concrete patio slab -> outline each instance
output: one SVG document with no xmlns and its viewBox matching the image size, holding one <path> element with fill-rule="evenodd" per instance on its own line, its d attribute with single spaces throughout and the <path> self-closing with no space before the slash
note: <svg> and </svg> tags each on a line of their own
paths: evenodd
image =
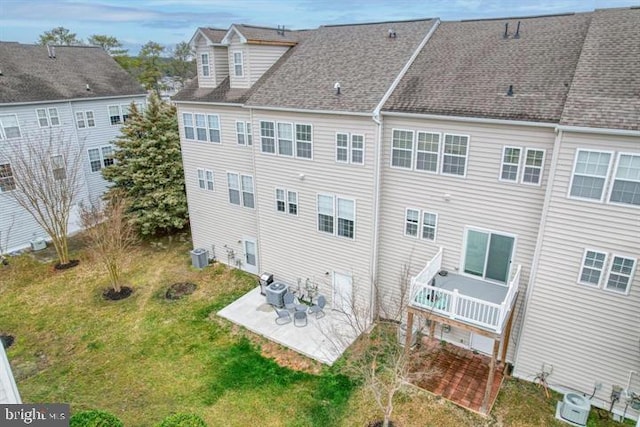
<svg viewBox="0 0 640 427">
<path fill-rule="evenodd" d="M 260 294 L 260 287 L 257 287 L 221 310 L 216 314 L 224 318 L 272 341 L 276 342 L 297 352 L 328 365 L 332 365 L 355 340 L 358 335 L 345 314 L 325 308 L 326 315 L 320 319 L 316 319 L 315 315 L 309 315 L 307 325 L 303 327 L 294 326 L 293 322 L 282 325 L 275 324 L 276 313 L 273 307 L 266 303 L 265 297 Z"/>
</svg>

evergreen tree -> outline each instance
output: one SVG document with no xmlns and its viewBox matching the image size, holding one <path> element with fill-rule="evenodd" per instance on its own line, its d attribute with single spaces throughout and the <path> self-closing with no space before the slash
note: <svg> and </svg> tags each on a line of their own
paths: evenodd
<svg viewBox="0 0 640 427">
<path fill-rule="evenodd" d="M 116 162 L 103 170 L 103 176 L 114 184 L 113 189 L 122 189 L 131 201 L 129 212 L 142 235 L 150 235 L 171 232 L 185 227 L 188 223 L 188 213 L 176 110 L 174 106 L 163 102 L 153 93 L 146 108 L 142 113 L 132 103 L 129 116 L 121 130 L 121 134 L 115 142 L 117 148 L 115 156 Z"/>
</svg>

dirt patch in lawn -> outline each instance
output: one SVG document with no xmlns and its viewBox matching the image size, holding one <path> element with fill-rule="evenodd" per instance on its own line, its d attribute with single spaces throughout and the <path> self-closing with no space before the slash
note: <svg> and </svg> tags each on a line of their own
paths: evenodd
<svg viewBox="0 0 640 427">
<path fill-rule="evenodd" d="M 317 375 L 321 373 L 322 367 L 321 363 L 313 360 L 297 353 L 278 344 L 261 338 L 255 337 L 254 339 L 256 344 L 260 346 L 262 355 L 267 358 L 273 359 L 278 365 L 292 369 Z"/>
<path fill-rule="evenodd" d="M 2 346 L 6 349 L 8 349 L 14 343 L 15 337 L 12 335 L 7 334 L 3 333 L 0 333 L 0 342 Z"/>
<path fill-rule="evenodd" d="M 133 289 L 127 286 L 122 286 L 120 292 L 116 291 L 112 288 L 105 289 L 102 294 L 103 298 L 107 300 L 115 301 L 124 299 L 128 297 L 133 293 Z"/>
<path fill-rule="evenodd" d="M 176 300 L 180 299 L 185 296 L 192 294 L 196 289 L 197 285 L 191 282 L 179 282 L 171 285 L 167 290 L 164 297 L 168 300 Z"/>
</svg>

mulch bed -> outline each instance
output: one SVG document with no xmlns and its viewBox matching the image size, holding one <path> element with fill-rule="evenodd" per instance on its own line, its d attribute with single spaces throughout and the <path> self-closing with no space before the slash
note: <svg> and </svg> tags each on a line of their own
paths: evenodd
<svg viewBox="0 0 640 427">
<path fill-rule="evenodd" d="M 5 334 L 0 334 L 0 341 L 5 349 L 9 348 L 14 342 L 15 338 L 13 335 Z"/>
<path fill-rule="evenodd" d="M 124 299 L 128 297 L 133 293 L 133 289 L 124 285 L 120 290 L 120 292 L 116 292 L 113 288 L 105 289 L 102 294 L 103 298 L 107 300 L 115 301 Z"/>
<path fill-rule="evenodd" d="M 384 423 L 384 421 L 382 420 L 376 420 L 378 421 L 373 421 L 368 423 L 367 427 L 382 427 Z M 394 425 L 393 421 L 389 421 L 389 427 L 394 427 Z"/>
<path fill-rule="evenodd" d="M 167 290 L 165 294 L 165 298 L 169 300 L 176 300 L 180 299 L 185 296 L 192 294 L 196 290 L 197 286 L 196 284 L 189 282 L 179 282 L 171 285 Z"/>
<path fill-rule="evenodd" d="M 70 269 L 75 267 L 79 265 L 80 261 L 78 260 L 70 260 L 68 263 L 62 264 L 59 263 L 54 266 L 54 269 L 60 271 Z"/>
</svg>

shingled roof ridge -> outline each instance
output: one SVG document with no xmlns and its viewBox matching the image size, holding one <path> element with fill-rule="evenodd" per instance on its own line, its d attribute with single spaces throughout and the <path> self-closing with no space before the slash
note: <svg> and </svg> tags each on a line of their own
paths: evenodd
<svg viewBox="0 0 640 427">
<path fill-rule="evenodd" d="M 222 28 L 210 27 L 207 26 L 203 27 L 198 27 L 198 29 L 205 29 L 217 31 L 228 31 L 228 29 L 226 28 Z"/>
<path fill-rule="evenodd" d="M 255 25 L 239 23 L 235 23 L 234 26 L 239 26 L 249 28 L 261 29 L 266 30 L 272 30 L 276 31 L 281 30 L 281 28 L 264 26 Z M 295 30 L 297 29 L 288 29 L 287 27 L 286 31 L 292 32 L 307 31 L 307 29 Z"/>
<path fill-rule="evenodd" d="M 519 19 L 521 20 L 526 19 L 547 18 L 554 17 L 573 16 L 577 14 L 587 14 L 592 12 L 567 12 L 569 13 L 547 14 L 538 15 L 522 16 L 513 16 L 493 18 L 480 18 L 459 20 L 445 21 L 446 22 L 471 22 L 494 21 L 498 21 Z"/>
<path fill-rule="evenodd" d="M 431 17 L 429 18 L 423 18 L 404 20 L 394 20 L 373 22 L 353 23 L 339 24 L 323 25 L 319 28 L 345 27 L 363 26 L 370 25 L 392 24 L 395 23 L 405 23 L 422 22 L 431 21 L 439 18 L 435 17 Z"/>
</svg>

